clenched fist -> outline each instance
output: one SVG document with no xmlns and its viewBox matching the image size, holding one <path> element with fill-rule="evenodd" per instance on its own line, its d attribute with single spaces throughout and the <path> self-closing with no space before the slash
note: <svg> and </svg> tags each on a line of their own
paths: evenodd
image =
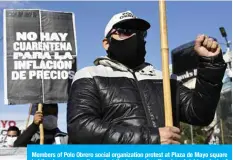
<svg viewBox="0 0 233 160">
<path fill-rule="evenodd" d="M 42 112 L 37 111 L 34 116 L 34 121 L 33 119 L 34 124 L 39 125 L 43 120 L 43 116 Z"/>
<path fill-rule="evenodd" d="M 200 35 L 196 38 L 195 43 L 194 50 L 195 48 L 195 50 L 199 56 L 211 57 L 215 56 L 219 54 L 221 49 L 219 44 L 214 39 L 207 37 L 209 36 L 204 35 Z"/>
<path fill-rule="evenodd" d="M 181 138 L 180 133 L 180 129 L 176 127 L 161 127 L 163 128 L 159 128 L 160 139 L 160 143 L 163 144 L 180 144 L 180 140 Z"/>
</svg>

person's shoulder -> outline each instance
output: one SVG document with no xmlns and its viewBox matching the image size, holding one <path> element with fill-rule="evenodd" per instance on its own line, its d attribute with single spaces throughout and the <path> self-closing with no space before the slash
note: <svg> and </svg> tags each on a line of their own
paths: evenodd
<svg viewBox="0 0 233 160">
<path fill-rule="evenodd" d="M 149 73 L 150 74 L 154 73 L 152 74 L 155 75 L 158 79 L 162 79 L 162 71 L 159 70 L 151 64 L 147 62 L 144 64 L 144 68 L 143 69 L 144 71 Z"/>
<path fill-rule="evenodd" d="M 162 71 L 158 70 L 159 69 L 154 69 L 154 71 L 157 77 L 161 79 L 162 79 L 163 75 L 162 76 Z"/>
<path fill-rule="evenodd" d="M 151 64 L 149 63 L 145 63 L 146 65 L 145 69 L 153 72 L 158 79 L 163 79 L 163 72 L 160 70 L 159 70 Z M 173 80 L 178 81 L 178 76 L 176 74 L 170 73 L 170 79 Z"/>
<path fill-rule="evenodd" d="M 107 68 L 101 65 L 96 65 L 98 66 L 91 66 L 85 67 L 81 69 L 76 72 L 74 77 L 73 82 L 79 79 L 86 78 L 94 78 L 92 77 L 97 76 L 102 73 L 103 73 L 103 71 Z"/>
<path fill-rule="evenodd" d="M 57 128 L 56 132 L 55 137 L 59 137 L 60 139 L 60 143 L 63 144 L 68 144 L 68 134 L 62 131 L 58 128 Z"/>
<path fill-rule="evenodd" d="M 75 75 L 73 79 L 73 82 L 80 79 L 87 78 L 93 78 L 91 74 L 92 70 L 94 70 L 95 66 L 90 66 L 83 68 L 79 70 L 75 73 Z"/>
<path fill-rule="evenodd" d="M 68 134 L 62 131 L 58 128 L 56 129 L 56 133 L 55 137 L 58 136 L 67 136 Z"/>
</svg>

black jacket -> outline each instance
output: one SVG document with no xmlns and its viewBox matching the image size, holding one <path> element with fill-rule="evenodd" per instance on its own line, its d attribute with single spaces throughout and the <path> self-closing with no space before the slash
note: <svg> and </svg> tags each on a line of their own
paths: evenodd
<svg viewBox="0 0 233 160">
<path fill-rule="evenodd" d="M 74 78 L 69 97 L 67 111 L 67 121 L 69 141 L 74 144 L 80 143 L 85 144 L 117 143 L 124 144 L 159 144 L 160 142 L 158 127 L 162 127 L 165 125 L 164 118 L 162 78 L 162 74 L 158 71 L 148 64 L 144 64 L 135 71 L 129 69 L 122 65 L 107 58 L 100 58 L 95 61 L 96 66 L 87 67 L 78 71 Z M 191 90 L 182 85 L 178 81 L 171 79 L 171 86 L 174 125 L 178 126 L 180 121 L 195 125 L 199 125 L 204 126 L 209 124 L 213 119 L 219 99 L 222 86 L 222 80 L 226 66 L 221 54 L 215 57 L 200 57 L 197 71 L 196 86 L 194 90 Z"/>
<path fill-rule="evenodd" d="M 29 144 L 40 144 L 40 140 L 39 125 L 32 123 L 16 140 L 14 143 L 14 147 L 25 147 Z M 58 137 L 61 144 L 67 144 L 68 142 L 68 137 L 66 133 L 62 132 L 57 128 L 56 129 L 50 130 L 44 130 L 44 144 L 55 144 L 55 137 Z"/>
</svg>

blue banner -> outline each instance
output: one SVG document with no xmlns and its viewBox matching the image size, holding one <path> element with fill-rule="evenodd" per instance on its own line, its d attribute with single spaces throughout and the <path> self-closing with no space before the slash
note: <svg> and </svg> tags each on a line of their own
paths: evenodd
<svg viewBox="0 0 233 160">
<path fill-rule="evenodd" d="M 30 160 L 91 160 L 134 160 L 138 159 L 139 160 L 153 160 L 157 159 L 158 160 L 162 159 L 177 160 L 194 160 L 192 159 L 199 160 L 205 159 L 212 160 L 232 160 L 232 145 L 28 145 L 27 154 L 27 159 Z"/>
</svg>

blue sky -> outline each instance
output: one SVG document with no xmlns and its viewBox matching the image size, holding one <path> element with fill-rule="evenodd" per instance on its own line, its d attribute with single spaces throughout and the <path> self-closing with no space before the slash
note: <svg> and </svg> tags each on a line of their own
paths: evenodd
<svg viewBox="0 0 233 160">
<path fill-rule="evenodd" d="M 13 2 L 0 2 L 0 29 L 2 32 L 2 27 L 3 17 L 2 13 L 4 8 L 33 8 L 60 11 L 71 12 L 75 13 L 76 19 L 76 28 L 78 52 L 78 67 L 79 69 L 93 64 L 94 59 L 100 56 L 104 56 L 106 54 L 102 46 L 102 40 L 104 36 L 104 30 L 107 23 L 113 15 L 119 12 L 130 10 L 138 17 L 146 19 L 151 25 L 147 38 L 147 54 L 146 59 L 157 68 L 161 70 L 160 43 L 158 1 L 150 2 L 126 2 L 122 1 L 116 2 L 85 2 L 81 1 L 65 2 L 60 1 L 54 2 L 48 2 L 44 1 L 40 2 L 31 2 L 29 1 L 25 2 L 15 1 Z M 170 51 L 176 47 L 190 41 L 194 40 L 197 35 L 203 33 L 211 36 L 217 38 L 219 42 L 224 42 L 224 39 L 222 38 L 218 28 L 224 26 L 228 34 L 229 39 L 232 40 L 232 2 L 217 2 L 213 1 L 203 2 L 198 1 L 194 2 L 175 2 L 169 1 L 167 4 L 167 13 L 168 33 L 169 47 Z M 2 78 L 0 78 L 0 120 L 5 119 L 14 119 L 19 120 L 26 119 L 27 117 L 29 105 L 22 105 L 10 106 L 4 105 L 4 101 L 3 94 L 4 96 L 3 51 L 3 44 L 0 40 L 0 50 L 2 51 L 2 55 L 0 59 L 0 74 Z M 59 125 L 62 130 L 66 131 L 66 104 L 60 104 Z M 225 51 L 225 45 L 221 46 Z"/>
</svg>

